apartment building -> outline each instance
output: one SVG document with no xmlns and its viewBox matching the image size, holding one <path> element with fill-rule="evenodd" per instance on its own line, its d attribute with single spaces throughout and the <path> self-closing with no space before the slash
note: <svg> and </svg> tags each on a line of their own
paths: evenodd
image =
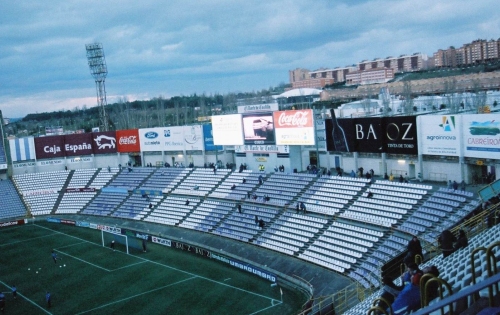
<svg viewBox="0 0 500 315">
<path fill-rule="evenodd" d="M 492 61 L 498 61 L 500 57 L 500 40 L 491 40 L 489 41 L 479 39 L 466 44 L 457 49 L 452 46 L 445 50 L 438 50 L 434 55 L 434 65 L 437 67 L 455 67 L 463 65 L 470 65 Z"/>
<path fill-rule="evenodd" d="M 358 63 L 357 67 L 359 71 L 382 68 L 386 68 L 391 69 L 396 73 L 401 72 L 408 72 L 420 70 L 427 68 L 428 55 L 419 53 L 415 53 L 412 55 L 402 55 L 398 57 L 394 57 L 390 56 L 384 59 L 380 58 L 376 58 L 370 61 L 364 60 Z"/>
<path fill-rule="evenodd" d="M 386 83 L 394 78 L 394 70 L 387 68 L 375 68 L 362 71 L 357 71 L 350 73 L 346 75 L 346 85 L 360 85 L 382 83 Z"/>
<path fill-rule="evenodd" d="M 310 71 L 306 69 L 298 68 L 294 70 L 290 70 L 289 73 L 290 82 L 293 88 L 322 88 L 329 84 L 346 81 L 346 75 L 349 73 L 357 70 L 357 66 L 350 66 L 346 67 L 337 67 L 333 69 L 322 68 L 314 71 Z"/>
</svg>

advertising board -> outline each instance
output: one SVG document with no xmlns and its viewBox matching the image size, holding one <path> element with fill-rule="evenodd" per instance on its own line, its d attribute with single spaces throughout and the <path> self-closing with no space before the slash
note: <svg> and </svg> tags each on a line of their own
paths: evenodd
<svg viewBox="0 0 500 315">
<path fill-rule="evenodd" d="M 31 160 L 35 159 L 35 152 L 34 137 L 25 137 L 23 138 L 10 139 L 9 142 L 11 156 L 12 162 Z"/>
<path fill-rule="evenodd" d="M 64 136 L 50 136 L 46 137 L 38 137 L 34 139 L 36 158 L 39 159 L 44 159 L 53 158 L 64 157 L 64 153 L 63 149 L 64 145 Z"/>
<path fill-rule="evenodd" d="M 460 156 L 460 152 L 461 132 L 460 134 L 461 116 L 455 115 L 426 115 L 417 117 L 417 122 L 420 142 L 419 149 L 420 154 L 433 155 Z"/>
<path fill-rule="evenodd" d="M 276 143 L 278 145 L 315 145 L 314 124 L 313 113 L 311 109 L 307 109 L 305 110 L 281 111 L 274 112 L 273 115 L 275 131 Z"/>
<path fill-rule="evenodd" d="M 127 130 L 116 130 L 117 146 L 117 151 L 122 153 L 133 152 L 140 152 L 141 148 L 139 138 L 138 129 L 131 129 Z"/>
<path fill-rule="evenodd" d="M 242 118 L 241 114 L 234 114 L 232 115 L 226 115 L 212 116 L 212 130 L 214 145 L 244 145 L 242 127 Z"/>
<path fill-rule="evenodd" d="M 462 115 L 462 125 L 464 148 L 464 156 L 467 157 L 486 158 L 491 159 L 500 159 L 500 122 L 497 115 L 489 114 L 478 114 L 474 115 Z"/>
<path fill-rule="evenodd" d="M 275 143 L 274 125 L 273 118 L 273 113 L 266 113 L 254 114 L 243 116 L 242 121 L 244 136 L 244 145 L 250 145 L 276 144 Z"/>
<path fill-rule="evenodd" d="M 117 148 L 116 131 L 110 131 L 106 132 L 92 132 L 93 150 L 93 154 L 108 154 L 117 152 Z"/>
</svg>

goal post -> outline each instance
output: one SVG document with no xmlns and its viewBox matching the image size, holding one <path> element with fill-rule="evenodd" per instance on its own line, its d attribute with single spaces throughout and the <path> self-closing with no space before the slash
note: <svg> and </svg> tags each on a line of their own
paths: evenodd
<svg viewBox="0 0 500 315">
<path fill-rule="evenodd" d="M 129 254 L 129 247 L 128 238 L 126 235 L 118 234 L 102 230 L 101 229 L 102 242 L 102 246 L 105 247 L 110 247 L 113 240 L 114 241 L 115 241 L 115 249 L 119 249 L 124 246 L 126 253 Z M 118 244 L 123 245 L 123 246 L 116 246 Z"/>
</svg>

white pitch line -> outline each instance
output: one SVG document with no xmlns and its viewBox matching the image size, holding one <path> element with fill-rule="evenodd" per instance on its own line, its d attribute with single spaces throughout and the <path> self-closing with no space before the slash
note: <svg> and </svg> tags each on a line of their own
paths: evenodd
<svg viewBox="0 0 500 315">
<path fill-rule="evenodd" d="M 261 309 L 253 313 L 249 314 L 250 315 L 258 314 L 259 313 L 269 309 L 280 305 L 284 303 L 280 301 L 277 302 L 279 302 L 278 304 L 274 304 L 274 301 L 278 301 L 274 299 L 272 299 L 272 302 L 271 300 L 272 305 L 268 307 Z"/>
<path fill-rule="evenodd" d="M 145 261 L 171 269 L 177 271 L 193 276 L 224 286 L 237 290 L 257 296 L 270 300 L 275 300 L 274 298 L 253 292 L 237 287 L 227 284 L 208 278 L 183 270 L 161 263 L 144 258 L 131 254 L 128 255 L 144 261 Z M 89 243 L 97 246 L 102 247 L 100 244 L 91 242 L 65 233 L 53 230 L 52 229 L 35 224 L 35 226 L 61 234 L 73 238 L 78 239 L 84 242 L 88 242 Z M 123 254 L 125 253 L 119 252 Z"/>
<path fill-rule="evenodd" d="M 57 252 L 64 254 L 64 255 L 80 261 L 88 264 L 97 268 L 104 270 L 108 272 L 110 272 L 110 270 L 105 268 L 89 262 L 77 257 L 71 255 L 63 252 L 59 250 L 55 249 L 53 249 Z"/>
<path fill-rule="evenodd" d="M 31 238 L 17 241 L 6 243 L 0 244 L 0 247 L 2 247 L 6 246 L 20 243 L 25 242 L 31 241 L 37 239 L 48 237 L 55 235 L 56 233 L 48 235 L 47 235 L 36 237 Z"/>
<path fill-rule="evenodd" d="M 60 249 L 74 246 L 86 243 L 88 242 L 83 241 L 81 242 L 72 244 L 60 247 L 55 248 L 58 249 Z"/>
<path fill-rule="evenodd" d="M 18 291 L 17 294 L 29 302 L 34 305 L 47 314 L 52 315 L 52 313 L 51 313 L 44 308 L 22 294 Z M 0 281 L 3 285 L 10 288 L 7 284 L 2 281 Z"/>
<path fill-rule="evenodd" d="M 146 261 L 142 261 L 135 263 L 131 264 L 118 268 L 110 270 L 110 272 L 112 272 L 123 269 L 127 268 L 140 264 L 146 263 Z"/>
<path fill-rule="evenodd" d="M 95 308 L 78 313 L 76 315 L 84 314 L 90 312 L 115 304 L 132 299 L 136 297 L 151 293 L 157 291 L 164 289 L 168 287 L 176 285 L 196 278 L 197 277 L 192 277 L 173 283 L 154 289 L 141 293 L 132 296 L 116 301 L 99 306 Z"/>
</svg>

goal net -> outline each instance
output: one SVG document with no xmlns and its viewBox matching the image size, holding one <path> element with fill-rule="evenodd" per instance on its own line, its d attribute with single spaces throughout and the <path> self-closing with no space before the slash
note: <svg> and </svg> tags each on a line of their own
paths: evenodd
<svg viewBox="0 0 500 315">
<path fill-rule="evenodd" d="M 111 248 L 115 250 L 123 251 L 129 254 L 129 246 L 128 237 L 125 235 L 112 233 L 110 232 L 101 230 L 102 240 L 102 246 Z"/>
</svg>

